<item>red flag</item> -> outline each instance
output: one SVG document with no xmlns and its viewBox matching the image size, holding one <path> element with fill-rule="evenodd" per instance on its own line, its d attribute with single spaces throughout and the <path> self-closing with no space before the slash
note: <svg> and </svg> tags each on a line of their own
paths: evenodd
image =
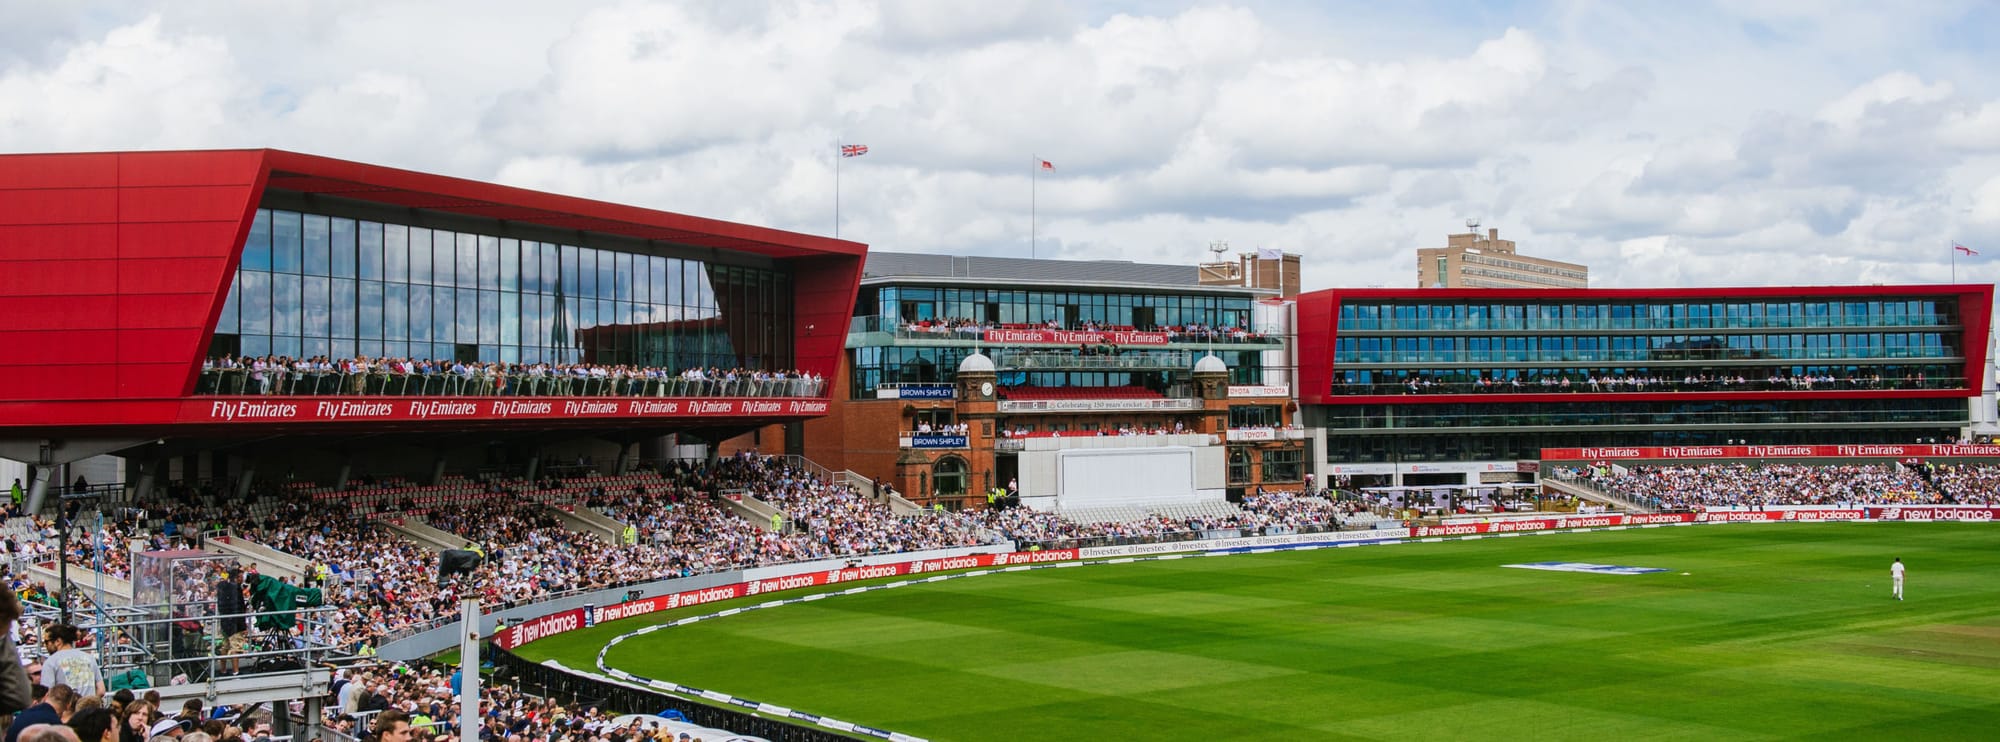
<svg viewBox="0 0 2000 742">
<path fill-rule="evenodd" d="M 868 153 L 868 147 L 865 145 L 842 145 L 840 148 L 842 157 L 856 157 L 864 155 Z"/>
<path fill-rule="evenodd" d="M 1977 251 L 1962 245 L 1954 243 L 1953 246 L 1957 252 L 1967 255 L 1979 255 Z"/>
<path fill-rule="evenodd" d="M 1046 160 L 1040 160 L 1040 168 L 1044 171 L 1053 171 L 1054 169 L 1052 163 Z"/>
</svg>

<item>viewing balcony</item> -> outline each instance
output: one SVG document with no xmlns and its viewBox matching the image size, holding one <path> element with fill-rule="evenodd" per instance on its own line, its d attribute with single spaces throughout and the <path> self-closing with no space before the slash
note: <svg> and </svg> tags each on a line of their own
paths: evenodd
<svg viewBox="0 0 2000 742">
<path fill-rule="evenodd" d="M 824 380 L 805 378 L 738 378 L 730 379 L 650 378 L 489 372 L 482 370 L 469 373 L 402 373 L 381 369 L 360 373 L 281 369 L 207 368 L 203 370 L 195 393 L 199 395 L 248 396 L 402 396 L 413 397 L 498 396 L 539 397 L 749 397 L 817 398 L 823 390 Z"/>
<path fill-rule="evenodd" d="M 996 359 L 997 368 L 1004 370 L 1073 370 L 1098 371 L 1185 371 L 1194 364 L 1194 355 L 1188 351 L 1127 351 L 1112 355 L 1086 355 L 1074 350 L 1020 350 L 999 353 Z"/>
<path fill-rule="evenodd" d="M 1193 411 L 1202 409 L 1202 400 L 1187 398 L 1168 398 L 1153 390 L 1135 386 L 1101 387 L 1040 387 L 1018 386 L 1003 389 L 996 409 L 1003 413 L 1155 412 Z"/>
<path fill-rule="evenodd" d="M 903 322 L 898 318 L 876 315 L 853 317 L 846 342 L 846 348 L 894 346 L 953 347 L 1075 347 L 1083 345 L 1108 345 L 1128 349 L 1136 347 L 1179 348 L 1183 349 L 1228 346 L 1249 348 L 1281 346 L 1281 338 L 1235 329 L 1157 329 L 1143 330 L 1135 328 L 1054 329 L 1041 325 L 992 323 L 955 326 L 931 326 Z"/>
</svg>

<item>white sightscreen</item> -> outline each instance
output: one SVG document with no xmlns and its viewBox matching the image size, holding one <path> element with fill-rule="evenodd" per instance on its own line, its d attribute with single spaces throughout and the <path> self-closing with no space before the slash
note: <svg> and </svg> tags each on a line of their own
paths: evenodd
<svg viewBox="0 0 2000 742">
<path fill-rule="evenodd" d="M 1060 491 L 1061 506 L 1067 508 L 1090 508 L 1164 502 L 1189 502 L 1195 497 L 1195 459 L 1193 450 L 1188 448 L 1159 448 L 1155 449 L 1122 449 L 1059 451 Z"/>
</svg>

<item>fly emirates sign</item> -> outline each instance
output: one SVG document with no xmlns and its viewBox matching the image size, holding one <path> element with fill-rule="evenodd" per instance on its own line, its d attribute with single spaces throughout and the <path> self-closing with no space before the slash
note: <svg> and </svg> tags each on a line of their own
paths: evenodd
<svg viewBox="0 0 2000 742">
<path fill-rule="evenodd" d="M 736 418 L 826 415 L 830 406 L 826 400 L 737 398 L 725 399 L 558 399 L 528 398 L 506 399 L 429 398 L 373 400 L 305 398 L 273 400 L 261 397 L 254 399 L 187 400 L 182 403 L 179 422 L 244 424 L 318 422 L 358 422 L 546 420 L 658 418 Z"/>
</svg>

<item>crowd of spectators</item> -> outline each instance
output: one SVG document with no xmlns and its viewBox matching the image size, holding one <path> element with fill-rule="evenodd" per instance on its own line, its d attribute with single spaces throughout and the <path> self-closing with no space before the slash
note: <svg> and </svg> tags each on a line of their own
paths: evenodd
<svg viewBox="0 0 2000 742">
<path fill-rule="evenodd" d="M 2000 467 L 1982 466 L 1967 464 L 1928 465 L 1927 471 L 1931 482 L 1957 504 L 2000 505 Z"/>
<path fill-rule="evenodd" d="M 1606 467 L 1580 471 L 1582 475 L 1631 500 L 1667 510 L 1784 505 L 1835 505 L 1936 503 L 1945 497 L 1926 481 L 1917 468 L 1894 464 L 1852 464 L 1848 465 L 1707 463 L 1664 466 L 1637 465 L 1625 467 L 1622 473 Z"/>
<path fill-rule="evenodd" d="M 816 397 L 824 390 L 823 377 L 805 372 L 713 367 L 672 370 L 634 365 L 577 363 L 510 363 L 363 357 L 336 360 L 323 356 L 296 359 L 283 356 L 225 356 L 205 360 L 199 393 L 267 395 L 512 396 L 617 396 L 640 397 L 711 396 Z"/>
<path fill-rule="evenodd" d="M 1279 533 L 1333 528 L 1370 503 L 1289 492 L 1259 492 L 1232 509 L 1084 523 L 1054 513 L 1017 507 L 955 512 L 896 513 L 873 497 L 781 458 L 744 454 L 710 462 L 671 462 L 622 493 L 596 488 L 574 501 L 632 526 L 624 537 L 611 539 L 568 527 L 545 490 L 564 490 L 561 480 L 494 482 L 488 497 L 433 510 L 390 507 L 385 517 L 416 519 L 461 538 L 489 557 L 469 575 L 440 579 L 437 557 L 384 525 L 347 510 L 340 502 L 282 502 L 253 512 L 236 501 L 200 506 L 181 496 L 163 510 L 125 509 L 107 517 L 103 545 L 84 538 L 64 558 L 91 559 L 115 576 L 129 574 L 129 563 L 102 557 L 131 538 L 161 548 L 192 540 L 198 532 L 221 527 L 312 563 L 303 582 L 325 588 L 333 619 L 318 639 L 361 655 L 391 632 L 455 615 L 460 596 L 475 593 L 491 604 L 527 603 L 556 593 L 751 566 L 979 544 L 1006 538 L 1024 544 L 1196 536 L 1212 532 Z M 1666 509 L 1740 506 L 1993 501 L 2000 488 L 2000 467 L 1908 464 L 1729 464 L 1593 467 L 1561 471 Z M 448 736 L 454 703 L 448 668 L 419 665 L 348 670 L 327 720 L 336 730 L 376 713 L 395 714 Z M 627 739 L 638 742 L 639 731 L 612 728 L 609 713 L 530 698 L 502 685 L 482 696 L 486 730 L 494 739 Z M 44 556 L 54 549 L 38 521 L 26 535 L 0 539 L 10 554 Z M 783 513 L 776 529 L 746 520 L 730 507 L 731 498 L 754 498 Z M 28 600 L 39 600 L 31 583 L 19 583 Z"/>
<path fill-rule="evenodd" d="M 1081 524 L 1057 513 L 1023 508 L 985 509 L 976 513 L 980 525 L 1020 544 L 1114 541 L 1147 538 L 1195 537 L 1208 532 L 1227 531 L 1264 534 L 1339 528 L 1342 517 L 1366 508 L 1355 502 L 1340 502 L 1316 495 L 1287 492 L 1268 492 L 1247 496 L 1235 513 L 1169 515 L 1150 513 L 1141 518 Z"/>
</svg>

